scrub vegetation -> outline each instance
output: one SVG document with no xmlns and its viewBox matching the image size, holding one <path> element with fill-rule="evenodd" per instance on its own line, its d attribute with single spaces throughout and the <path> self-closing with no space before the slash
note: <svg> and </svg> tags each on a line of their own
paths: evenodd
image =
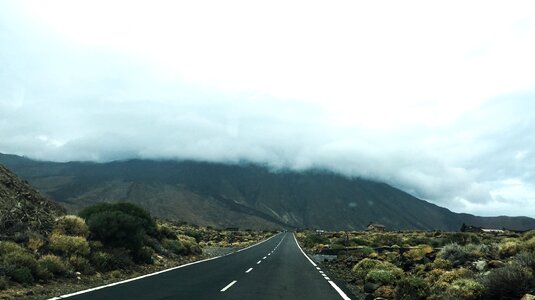
<svg viewBox="0 0 535 300">
<path fill-rule="evenodd" d="M 0 240 L 0 299 L 23 298 L 41 299 L 132 277 L 208 257 L 216 249 L 233 249 L 248 246 L 271 235 L 270 231 L 253 231 L 225 230 L 155 219 L 145 209 L 130 203 L 101 203 L 86 208 L 77 215 L 65 215 L 56 218 L 50 232 L 46 235 L 36 232 L 28 231 L 13 238 Z"/>
<path fill-rule="evenodd" d="M 509 232 L 493 233 L 478 233 L 426 231 L 374 232 L 366 231 L 344 232 L 325 232 L 303 231 L 297 234 L 298 239 L 309 253 L 336 277 L 346 282 L 356 299 L 459 299 L 519 299 L 525 295 L 535 293 L 535 230 L 522 233 Z"/>
</svg>

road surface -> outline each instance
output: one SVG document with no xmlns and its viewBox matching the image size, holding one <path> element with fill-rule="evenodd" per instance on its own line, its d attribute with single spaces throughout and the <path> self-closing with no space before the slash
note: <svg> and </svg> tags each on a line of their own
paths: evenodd
<svg viewBox="0 0 535 300">
<path fill-rule="evenodd" d="M 343 291 L 317 266 L 305 255 L 299 247 L 292 233 L 286 232 L 277 235 L 268 240 L 250 248 L 232 254 L 168 271 L 155 275 L 75 295 L 67 295 L 54 298 L 59 299 L 65 298 L 74 300 L 91 299 L 111 300 L 126 299 L 141 299 L 145 300 L 158 299 L 288 299 L 296 300 L 303 299 L 320 299 L 324 300 L 335 299 L 349 299 Z"/>
</svg>

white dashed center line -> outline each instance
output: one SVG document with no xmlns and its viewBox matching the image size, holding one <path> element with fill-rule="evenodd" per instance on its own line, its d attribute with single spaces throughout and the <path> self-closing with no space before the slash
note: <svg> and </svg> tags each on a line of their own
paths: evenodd
<svg viewBox="0 0 535 300">
<path fill-rule="evenodd" d="M 221 292 L 224 292 L 237 282 L 237 280 L 235 280 L 233 281 L 226 286 L 222 289 L 221 288 Z"/>
<path fill-rule="evenodd" d="M 254 269 L 252 267 L 248 269 L 245 273 L 248 273 Z"/>
</svg>

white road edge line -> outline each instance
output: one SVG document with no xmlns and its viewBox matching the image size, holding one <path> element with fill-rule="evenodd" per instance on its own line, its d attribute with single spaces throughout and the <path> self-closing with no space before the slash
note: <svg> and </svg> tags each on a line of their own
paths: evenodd
<svg viewBox="0 0 535 300">
<path fill-rule="evenodd" d="M 246 271 L 244 272 L 247 273 L 248 273 L 254 269 L 252 267 L 250 268 Z"/>
<path fill-rule="evenodd" d="M 220 292 L 224 292 L 237 282 L 237 280 L 235 280 L 233 281 L 226 286 L 222 289 L 221 288 Z"/>
<path fill-rule="evenodd" d="M 330 280 L 328 280 L 328 282 L 338 293 L 344 300 L 351 300 L 334 282 Z M 298 242 L 294 233 L 292 233 L 292 234 L 294 238 L 295 242 L 302 253 L 309 261 L 313 266 L 317 267 L 317 266 L 308 256 L 303 250 L 300 246 Z"/>
<path fill-rule="evenodd" d="M 49 300 L 57 300 L 66 298 L 86 293 L 117 285 L 137 280 L 156 275 L 177 269 L 204 262 L 217 259 L 224 256 L 217 256 L 210 258 L 206 259 L 185 264 L 174 267 L 156 272 L 125 280 L 109 284 L 88 289 L 68 294 L 62 295 L 55 297 L 47 299 Z M 267 241 L 276 236 L 280 234 L 279 233 L 248 247 L 238 250 L 241 251 L 251 248 Z"/>
</svg>

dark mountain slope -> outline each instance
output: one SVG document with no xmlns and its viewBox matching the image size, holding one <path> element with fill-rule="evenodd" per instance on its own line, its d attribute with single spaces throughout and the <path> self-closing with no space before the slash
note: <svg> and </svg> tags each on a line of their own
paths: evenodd
<svg viewBox="0 0 535 300">
<path fill-rule="evenodd" d="M 380 222 L 393 229 L 404 229 L 408 228 L 458 230 L 463 222 L 485 227 L 525 229 L 535 227 L 535 219 L 501 217 L 487 218 L 455 213 L 414 197 L 386 184 L 355 178 L 351 179 L 325 171 L 289 172 L 274 173 L 263 167 L 249 164 L 233 165 L 193 162 L 133 160 L 112 162 L 103 164 L 74 162 L 66 163 L 39 162 L 11 155 L 0 155 L 0 160 L 52 198 L 63 203 L 72 211 L 98 201 L 132 201 L 143 205 L 159 216 L 180 219 L 201 224 L 223 226 L 260 227 L 286 226 L 343 229 L 362 229 L 370 221 Z"/>
</svg>

